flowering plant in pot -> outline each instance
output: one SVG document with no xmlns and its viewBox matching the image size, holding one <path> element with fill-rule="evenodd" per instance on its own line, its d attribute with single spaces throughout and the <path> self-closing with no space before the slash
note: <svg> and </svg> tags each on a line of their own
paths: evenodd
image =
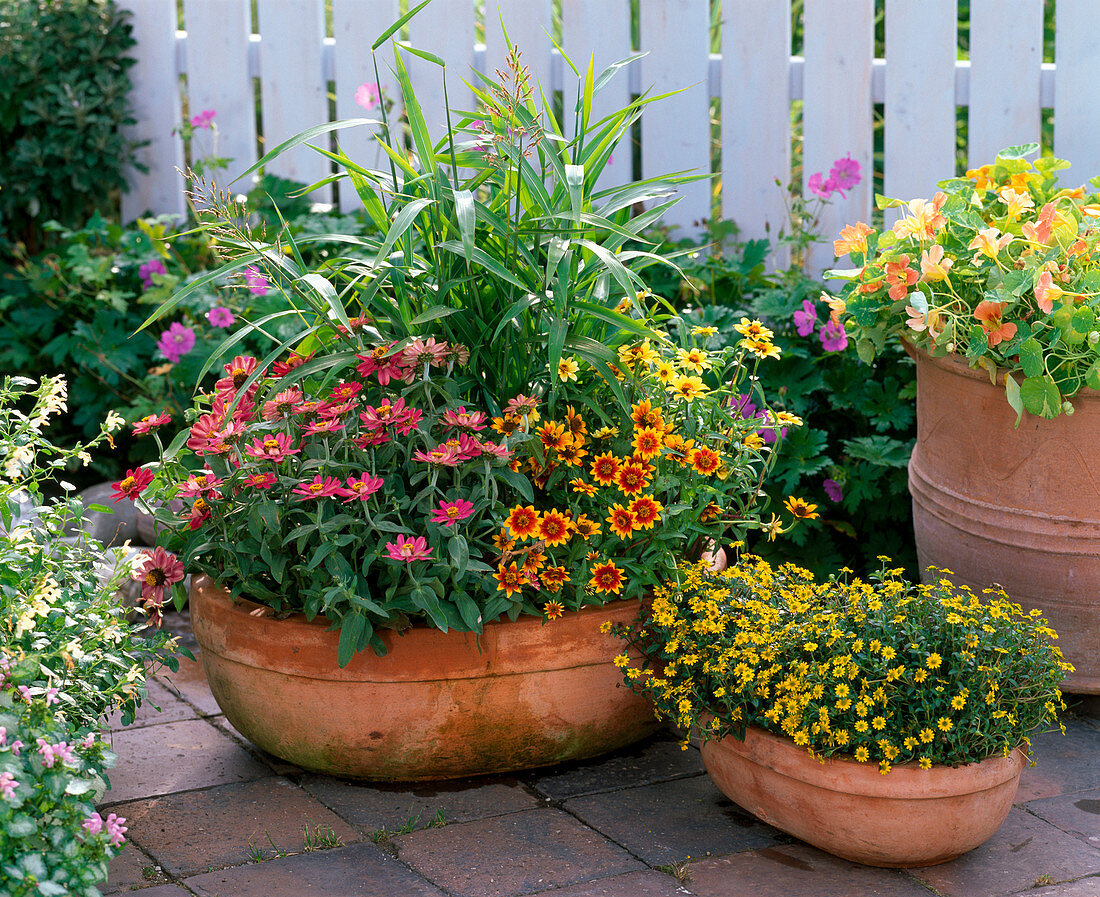
<svg viewBox="0 0 1100 897">
<path fill-rule="evenodd" d="M 740 342 L 717 352 L 705 348 L 714 328 L 690 327 L 679 320 L 673 335 L 650 324 L 654 338 L 620 343 L 612 374 L 630 402 L 625 408 L 616 401 L 609 382 L 596 370 L 569 357 L 560 360 L 550 413 L 533 424 L 506 413 L 492 422 L 502 432 L 529 430 L 529 437 L 518 444 L 516 466 L 535 483 L 534 501 L 510 508 L 501 537 L 502 559 L 496 577 L 509 592 L 542 593 L 555 614 L 586 602 L 592 594 L 647 596 L 686 559 L 696 560 L 753 530 L 765 530 L 771 538 L 791 526 L 774 513 L 768 522 L 760 521 L 760 487 L 777 457 L 767 439 L 802 423 L 787 412 L 756 412 L 749 396 L 760 398 L 758 367 L 781 352 L 762 323 L 742 318 Z M 814 506 L 792 496 L 786 506 L 793 518 L 814 516 Z"/>
<path fill-rule="evenodd" d="M 869 581 L 832 578 L 821 583 L 793 564 L 776 568 L 748 555 L 721 574 L 692 565 L 656 593 L 651 619 L 634 629 L 618 629 L 646 658 L 640 665 L 624 654 L 617 659 L 632 687 L 651 696 L 660 714 L 702 737 L 704 760 L 716 781 L 734 800 L 778 827 L 840 856 L 876 865 L 922 865 L 945 861 L 982 843 L 1000 825 L 1012 804 L 1030 733 L 1053 722 L 1063 705 L 1058 685 L 1070 667 L 1052 641 L 1056 636 L 1037 612 L 1025 612 L 998 589 L 977 595 L 944 579 L 914 587 L 886 566 Z"/>
<path fill-rule="evenodd" d="M 843 319 L 853 328 L 860 357 L 872 361 L 889 335 L 899 335 L 933 356 L 955 355 L 1001 381 L 1014 411 L 1049 418 L 1074 410 L 1070 401 L 1083 387 L 1100 388 L 1100 326 L 1097 322 L 1100 276 L 1094 256 L 1100 236 L 1095 224 L 1100 215 L 1100 199 L 1083 187 L 1063 188 L 1057 174 L 1070 163 L 1054 158 L 1026 159 L 1038 149 L 1034 144 L 1006 149 L 990 164 L 968 171 L 966 177 L 942 181 L 934 198 L 903 201 L 879 197 L 879 207 L 902 209 L 894 227 L 878 231 L 861 222 L 844 228 L 834 245 L 837 256 L 848 256 L 857 268 L 829 273 L 850 280 L 842 294 Z"/>
<path fill-rule="evenodd" d="M 1023 605 L 1039 608 L 1063 637 L 1065 654 L 1078 667 L 1066 682 L 1067 691 L 1100 692 L 1100 635 L 1095 598 L 1100 582 L 1100 522 L 1094 513 L 1100 494 L 1087 465 L 1064 462 L 1100 435 L 1100 327 L 1097 323 L 1100 275 L 1096 260 L 1100 198 L 1087 187 L 1062 188 L 1056 175 L 1068 164 L 1052 157 L 1027 161 L 1035 145 L 1005 149 L 993 163 L 969 171 L 966 178 L 947 180 L 932 200 L 912 199 L 892 229 L 879 232 L 860 222 L 843 230 L 835 245 L 837 255 L 849 255 L 857 268 L 833 273 L 851 281 L 833 305 L 853 330 L 860 357 L 870 362 L 891 334 L 902 334 L 916 359 L 918 436 L 908 468 L 919 566 L 933 565 L 954 571 L 950 578 L 978 589 L 998 581 Z M 891 208 L 902 203 L 883 199 L 879 203 Z"/>
</svg>

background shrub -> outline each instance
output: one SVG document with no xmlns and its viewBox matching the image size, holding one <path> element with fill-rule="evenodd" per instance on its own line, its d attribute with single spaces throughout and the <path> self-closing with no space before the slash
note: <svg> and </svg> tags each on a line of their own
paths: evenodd
<svg viewBox="0 0 1100 897">
<path fill-rule="evenodd" d="M 98 209 L 106 209 L 116 191 L 125 189 L 124 167 L 134 161 L 135 144 L 122 137 L 119 126 L 132 123 L 129 101 L 130 81 L 127 71 L 134 62 L 124 55 L 134 43 L 126 12 L 117 9 L 112 0 L 0 0 L 0 173 L 0 219 L 10 241 L 23 241 L 31 252 L 39 250 L 44 238 L 43 223 L 53 218 L 74 227 Z"/>
</svg>

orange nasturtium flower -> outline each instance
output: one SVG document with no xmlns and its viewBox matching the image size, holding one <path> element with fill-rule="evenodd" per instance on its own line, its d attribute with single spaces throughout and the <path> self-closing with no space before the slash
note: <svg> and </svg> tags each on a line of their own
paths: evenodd
<svg viewBox="0 0 1100 897">
<path fill-rule="evenodd" d="M 979 231 L 967 248 L 977 250 L 971 260 L 976 263 L 984 256 L 995 260 L 1001 250 L 1012 240 L 1012 234 L 1002 234 L 996 227 L 989 227 Z"/>
<path fill-rule="evenodd" d="M 909 286 L 915 284 L 918 278 L 918 271 L 908 267 L 911 258 L 906 254 L 901 256 L 897 262 L 885 262 L 886 282 L 892 285 L 887 293 L 891 299 L 901 299 L 907 294 Z"/>
<path fill-rule="evenodd" d="M 993 347 L 1005 340 L 1011 340 L 1017 333 L 1017 324 L 1010 322 L 1002 322 L 1002 315 L 1008 303 L 984 300 L 979 303 L 974 312 L 974 317 L 981 322 L 982 329 L 986 332 L 988 346 Z"/>
<path fill-rule="evenodd" d="M 1052 313 L 1054 302 L 1063 296 L 1063 289 L 1053 284 L 1053 277 L 1051 272 L 1048 270 L 1041 273 L 1034 288 L 1036 300 L 1040 309 L 1048 314 Z"/>
<path fill-rule="evenodd" d="M 840 232 L 840 238 L 834 241 L 834 255 L 838 257 L 854 252 L 866 255 L 868 248 L 866 237 L 873 232 L 872 228 L 862 222 L 858 222 L 854 225 L 845 226 Z"/>
<path fill-rule="evenodd" d="M 923 251 L 920 261 L 921 279 L 927 282 L 937 282 L 947 279 L 949 270 L 953 264 L 953 260 L 949 258 L 944 258 L 944 250 L 941 245 L 937 244 Z"/>
</svg>

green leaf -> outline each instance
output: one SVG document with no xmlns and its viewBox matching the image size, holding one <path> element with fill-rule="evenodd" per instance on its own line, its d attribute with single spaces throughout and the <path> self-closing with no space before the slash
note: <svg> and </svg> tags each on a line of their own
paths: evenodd
<svg viewBox="0 0 1100 897">
<path fill-rule="evenodd" d="M 1020 387 L 1013 376 L 1009 374 L 1005 376 L 1005 387 L 1007 400 L 1009 404 L 1017 414 L 1017 418 L 1014 426 L 1018 428 L 1024 413 L 1024 406 L 1020 391 Z"/>
<path fill-rule="evenodd" d="M 356 651 L 360 637 L 365 633 L 368 621 L 365 617 L 355 611 L 344 616 L 341 625 L 338 646 L 338 664 L 341 668 L 346 667 L 353 657 Z"/>
<path fill-rule="evenodd" d="M 456 581 L 460 581 L 465 574 L 469 560 L 469 549 L 465 538 L 461 535 L 455 535 L 448 541 L 448 548 L 453 568 L 453 574 Z"/>
<path fill-rule="evenodd" d="M 1060 412 L 1062 401 L 1061 393 L 1050 374 L 1038 377 L 1027 377 L 1020 386 L 1020 394 L 1025 409 L 1031 414 L 1049 419 L 1056 417 Z"/>
<path fill-rule="evenodd" d="M 1004 149 L 997 154 L 997 160 L 1019 160 L 1024 159 L 1038 151 L 1039 147 L 1037 143 L 1022 144 L 1010 146 Z"/>
<path fill-rule="evenodd" d="M 1043 373 L 1044 367 L 1041 344 L 1032 337 L 1024 341 L 1018 348 L 1021 366 L 1025 377 L 1036 377 Z"/>
<path fill-rule="evenodd" d="M 372 43 L 371 48 L 372 52 L 376 50 L 393 35 L 398 32 L 401 28 L 426 6 L 433 0 L 424 0 L 421 3 L 398 19 L 390 26 Z"/>
</svg>

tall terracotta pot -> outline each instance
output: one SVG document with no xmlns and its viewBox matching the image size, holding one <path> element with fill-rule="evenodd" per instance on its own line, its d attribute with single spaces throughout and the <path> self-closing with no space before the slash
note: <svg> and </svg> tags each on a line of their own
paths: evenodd
<svg viewBox="0 0 1100 897">
<path fill-rule="evenodd" d="M 1085 389 L 1074 399 L 1075 413 L 1048 420 L 1026 415 L 1016 430 L 1016 415 L 1006 401 L 1002 374 L 994 387 L 987 373 L 950 358 L 934 358 L 917 351 L 917 442 L 908 467 L 918 559 L 923 568 L 930 564 L 953 571 L 951 579 L 979 591 L 995 583 L 1003 587 L 1011 599 L 1029 608 L 1039 608 L 1060 637 L 1058 645 L 1077 670 L 1061 686 L 1067 692 L 1100 694 L 1100 466 L 1095 459 L 1100 442 L 1100 393 Z"/>
<path fill-rule="evenodd" d="M 338 635 L 322 617 L 309 622 L 300 614 L 277 620 L 270 609 L 247 601 L 235 602 L 207 577 L 195 577 L 191 590 L 191 620 L 212 694 L 234 728 L 265 750 L 309 770 L 341 776 L 379 780 L 443 779 L 516 770 L 596 755 L 628 744 L 654 731 L 657 725 L 651 704 L 624 686 L 613 661 L 622 643 L 599 630 L 604 620 L 632 623 L 641 606 L 639 601 L 619 601 L 569 614 L 548 623 L 532 617 L 486 624 L 479 640 L 476 634 L 416 627 L 403 634 L 383 632 L 388 654 L 359 653 L 345 669 L 336 664 Z"/>
<path fill-rule="evenodd" d="M 834 855 L 862 864 L 885 867 L 916 867 L 944 863 L 986 842 L 1001 825 L 1011 808 L 1027 756 L 1021 750 L 960 767 L 936 766 L 926 770 L 915 764 L 901 765 L 882 775 L 877 764 L 857 762 L 848 758 L 831 758 L 821 763 L 790 739 L 750 726 L 743 742 L 731 737 L 703 744 L 702 757 L 709 776 L 727 797 L 769 824 Z"/>
</svg>

